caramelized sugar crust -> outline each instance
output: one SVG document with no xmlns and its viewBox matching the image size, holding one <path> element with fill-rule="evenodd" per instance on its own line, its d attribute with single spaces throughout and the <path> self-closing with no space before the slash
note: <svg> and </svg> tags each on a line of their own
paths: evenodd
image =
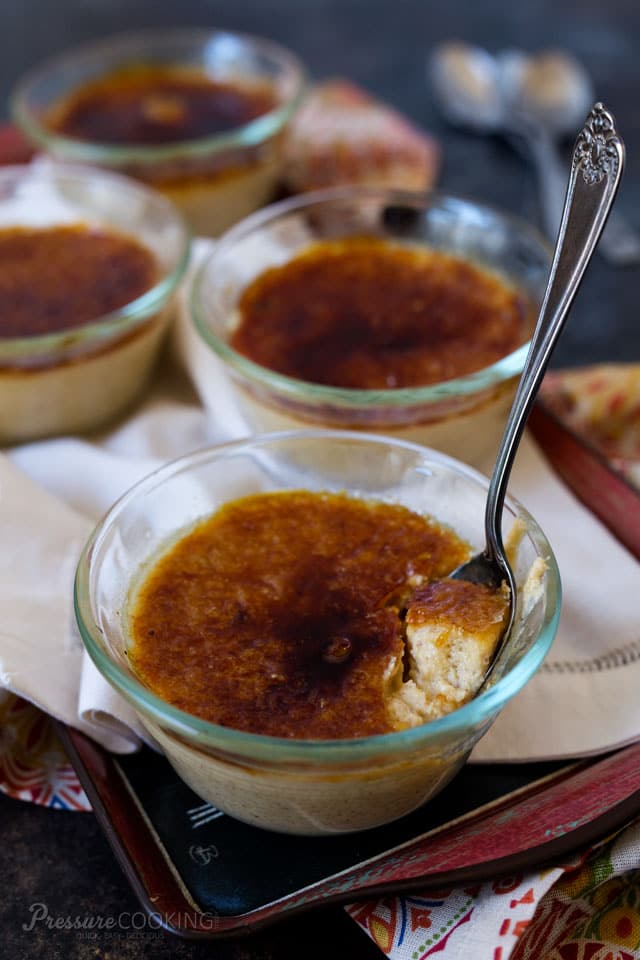
<svg viewBox="0 0 640 960">
<path fill-rule="evenodd" d="M 43 228 L 12 227 L 0 230 L 0 338 L 39 336 L 79 327 L 121 308 L 142 295 L 157 282 L 157 263 L 152 253 L 130 236 L 81 224 Z"/>
<path fill-rule="evenodd" d="M 131 662 L 142 681 L 165 700 L 186 711 L 219 724 L 256 733 L 295 738 L 347 738 L 387 732 L 395 728 L 387 715 L 386 700 L 391 683 L 402 679 L 403 628 L 398 609 L 380 601 L 410 577 L 441 577 L 467 557 L 470 549 L 452 532 L 402 506 L 332 494 L 297 491 L 250 496 L 231 502 L 176 543 L 151 570 L 134 597 L 130 618 Z"/>
<path fill-rule="evenodd" d="M 272 110 L 276 104 L 274 90 L 266 84 L 249 86 L 215 81 L 198 69 L 174 66 L 135 65 L 112 73 L 82 87 L 56 107 L 50 119 L 53 129 L 68 137 L 96 143 L 131 145 L 159 145 L 199 139 L 231 131 Z"/>
<path fill-rule="evenodd" d="M 483 625 L 502 624 L 507 615 L 509 607 L 508 596 L 485 585 L 462 580 L 446 579 L 427 583 L 417 588 L 408 608 L 406 620 L 408 627 L 418 627 L 426 623 L 433 624 L 437 623 L 446 624 L 448 628 L 462 630 L 469 633 L 477 632 Z"/>
<path fill-rule="evenodd" d="M 378 237 L 353 237 L 313 244 L 283 266 L 272 267 L 257 277 L 245 290 L 239 304 L 239 322 L 230 343 L 239 352 L 266 368 L 309 382 L 348 388 L 379 389 L 430 385 L 482 369 L 507 355 L 527 339 L 531 329 L 532 307 L 523 294 L 492 273 L 462 259 L 438 251 L 395 244 Z"/>
</svg>

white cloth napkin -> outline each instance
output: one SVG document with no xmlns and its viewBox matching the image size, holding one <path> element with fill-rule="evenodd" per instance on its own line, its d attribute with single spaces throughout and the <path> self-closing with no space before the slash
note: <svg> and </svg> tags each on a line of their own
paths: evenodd
<svg viewBox="0 0 640 960">
<path fill-rule="evenodd" d="M 0 685 L 28 699 L 56 717 L 84 731 L 114 752 L 127 752 L 138 747 L 142 732 L 133 712 L 100 675 L 84 653 L 75 625 L 72 607 L 72 583 L 77 559 L 93 524 L 119 495 L 160 463 L 203 446 L 249 432 L 230 399 L 219 365 L 200 345 L 187 313 L 189 277 L 182 289 L 173 340 L 146 402 L 122 425 L 93 439 L 64 438 L 17 446 L 0 456 Z M 640 630 L 636 599 L 640 594 L 640 566 L 554 477 L 532 441 L 525 438 L 514 471 L 511 489 L 538 520 L 555 548 L 563 580 L 564 604 L 559 633 L 544 668 L 509 705 L 473 753 L 478 761 L 519 761 L 590 754 L 625 744 L 640 736 Z M 196 390 L 205 380 L 218 382 L 220 403 L 204 412 Z M 199 260 L 207 246 L 197 244 L 194 259 Z"/>
<path fill-rule="evenodd" d="M 509 489 L 537 519 L 550 541 L 560 568 L 563 594 L 562 612 L 557 636 L 541 670 L 505 708 L 474 752 L 473 759 L 510 761 L 559 758 L 594 754 L 631 743 L 640 736 L 640 617 L 638 602 L 640 595 L 640 564 L 573 495 L 551 471 L 534 442 L 526 436 L 518 455 Z"/>
</svg>

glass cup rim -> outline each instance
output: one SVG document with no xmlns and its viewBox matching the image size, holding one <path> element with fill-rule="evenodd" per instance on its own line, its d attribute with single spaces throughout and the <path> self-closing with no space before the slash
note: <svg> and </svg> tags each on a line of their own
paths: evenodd
<svg viewBox="0 0 640 960">
<path fill-rule="evenodd" d="M 387 750 L 416 748 L 442 735 L 462 733 L 486 722 L 525 685 L 539 667 L 553 642 L 560 614 L 561 584 L 556 560 L 548 540 L 536 521 L 515 497 L 507 496 L 504 504 L 525 521 L 527 532 L 539 553 L 542 548 L 547 567 L 545 578 L 545 620 L 535 640 L 517 664 L 479 695 L 447 715 L 416 727 L 360 738 L 325 740 L 298 740 L 253 733 L 219 725 L 193 715 L 169 704 L 120 667 L 104 650 L 99 639 L 100 631 L 92 617 L 90 584 L 92 554 L 121 512 L 151 487 L 199 465 L 270 444 L 311 439 L 315 442 L 338 441 L 404 449 L 488 489 L 489 481 L 482 473 L 451 457 L 416 443 L 362 432 L 324 429 L 304 429 L 249 436 L 201 449 L 168 462 L 139 481 L 117 500 L 94 528 L 80 556 L 74 582 L 74 607 L 76 620 L 84 646 L 97 668 L 128 702 L 162 728 L 203 747 L 210 745 L 246 756 L 251 755 L 279 761 L 328 762 L 346 760 L 365 760 Z"/>
<path fill-rule="evenodd" d="M 355 408 L 412 406 L 433 403 L 453 398 L 470 397 L 500 385 L 522 371 L 530 340 L 524 343 L 495 363 L 466 375 L 426 386 L 371 389 L 338 387 L 309 382 L 274 371 L 245 357 L 212 331 L 207 321 L 207 315 L 216 310 L 223 311 L 216 300 L 208 311 L 203 305 L 203 289 L 207 275 L 216 269 L 236 243 L 267 224 L 295 211 L 335 201 L 377 199 L 392 203 L 420 205 L 426 208 L 450 204 L 472 208 L 511 226 L 546 253 L 551 263 L 551 247 L 540 232 L 525 220 L 500 208 L 457 193 L 438 191 L 421 192 L 362 185 L 341 185 L 294 196 L 271 204 L 249 215 L 226 231 L 196 269 L 189 296 L 189 308 L 192 322 L 200 337 L 225 363 L 251 383 L 256 383 L 282 396 Z"/>
<path fill-rule="evenodd" d="M 307 73 L 301 60 L 296 54 L 272 40 L 248 33 L 199 27 L 188 27 L 172 30 L 166 28 L 119 32 L 100 40 L 80 45 L 48 59 L 28 71 L 18 82 L 9 95 L 9 111 L 14 120 L 30 139 L 51 152 L 79 161 L 116 166 L 135 163 L 150 164 L 179 158 L 209 156 L 234 148 L 257 146 L 280 130 L 297 108 L 307 90 Z M 76 139 L 54 132 L 43 123 L 29 106 L 29 92 L 35 84 L 44 80 L 48 74 L 65 68 L 71 63 L 91 62 L 101 55 L 141 43 L 156 44 L 188 43 L 198 44 L 204 41 L 225 38 L 265 52 L 286 70 L 295 84 L 292 95 L 271 110 L 228 132 L 160 145 L 118 145 Z"/>
<path fill-rule="evenodd" d="M 87 343 L 108 342 L 132 329 L 142 320 L 161 307 L 175 289 L 185 273 L 190 257 L 192 234 L 181 214 L 167 198 L 136 180 L 115 172 L 53 159 L 41 166 L 32 163 L 12 165 L 0 168 L 0 190 L 4 184 L 21 180 L 38 182 L 60 180 L 88 183 L 92 182 L 109 184 L 118 189 L 141 195 L 164 211 L 166 217 L 182 230 L 182 249 L 172 269 L 150 288 L 125 305 L 75 329 L 67 329 L 42 335 L 0 338 L 0 360 L 23 359 Z"/>
</svg>

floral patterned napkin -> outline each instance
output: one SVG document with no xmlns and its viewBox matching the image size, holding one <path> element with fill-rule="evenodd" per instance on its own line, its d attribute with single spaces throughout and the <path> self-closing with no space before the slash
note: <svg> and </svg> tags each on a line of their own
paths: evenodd
<svg viewBox="0 0 640 960">
<path fill-rule="evenodd" d="M 78 811 L 89 811 L 91 807 L 72 766 L 56 733 L 54 724 L 50 717 L 27 701 L 4 690 L 0 690 L 0 791 L 14 798 L 53 808 Z"/>
<path fill-rule="evenodd" d="M 633 484 L 640 487 L 640 364 L 601 364 L 573 370 L 554 372 L 546 376 L 541 394 L 546 404 L 563 422 L 584 439 Z"/>
<path fill-rule="evenodd" d="M 640 956 L 640 818 L 614 836 L 570 862 L 522 875 L 508 876 L 492 882 L 454 890 L 433 891 L 422 896 L 385 899 L 370 903 L 350 905 L 347 910 L 387 956 L 399 960 L 421 960 L 438 955 L 449 960 L 568 960 L 635 960 Z"/>
</svg>

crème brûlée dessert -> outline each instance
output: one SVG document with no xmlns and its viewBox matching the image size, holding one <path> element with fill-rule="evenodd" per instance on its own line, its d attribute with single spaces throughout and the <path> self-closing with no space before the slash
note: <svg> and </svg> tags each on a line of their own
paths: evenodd
<svg viewBox="0 0 640 960">
<path fill-rule="evenodd" d="M 208 348 L 197 376 L 200 395 L 214 417 L 224 392 L 230 392 L 248 426 L 255 433 L 312 427 L 366 431 L 429 446 L 489 473 L 524 360 L 548 270 L 549 253 L 543 240 L 524 222 L 462 198 L 353 184 L 299 195 L 255 213 L 226 233 L 197 270 L 189 303 L 195 333 Z M 191 347 L 185 334 L 185 353 Z"/>
<path fill-rule="evenodd" d="M 447 785 L 504 707 L 535 672 L 552 641 L 559 612 L 559 579 L 550 546 L 532 518 L 509 497 L 504 502 L 505 543 L 517 583 L 513 625 L 497 656 L 486 688 L 476 689 L 496 638 L 503 636 L 507 595 L 451 583 L 450 572 L 482 543 L 486 480 L 465 465 L 415 445 L 362 433 L 320 430 L 252 437 L 195 453 L 155 472 L 122 497 L 94 532 L 80 558 L 75 590 L 77 623 L 88 652 L 104 677 L 130 701 L 141 724 L 194 793 L 233 817 L 266 829 L 308 836 L 370 829 L 415 811 Z"/>
<path fill-rule="evenodd" d="M 0 229 L 0 440 L 8 444 L 54 433 L 82 431 L 102 424 L 128 405 L 143 386 L 167 323 L 167 310 L 160 310 L 141 324 L 114 337 L 108 335 L 108 319 L 142 298 L 160 281 L 162 271 L 155 255 L 134 237 L 108 228 L 80 222 L 44 227 L 11 226 Z M 106 329 L 92 336 L 93 323 L 106 323 Z"/>
<path fill-rule="evenodd" d="M 146 569 L 130 600 L 128 658 L 139 678 L 166 702 L 208 721 L 241 730 L 278 737 L 319 740 L 364 737 L 405 729 L 445 715 L 469 700 L 478 689 L 508 619 L 509 597 L 506 585 L 496 591 L 484 585 L 446 579 L 448 573 L 469 556 L 471 548 L 450 529 L 403 506 L 334 493 L 314 493 L 301 490 L 248 496 L 228 503 L 172 545 Z"/>
<path fill-rule="evenodd" d="M 246 143 L 241 142 L 205 149 L 205 143 L 234 136 L 254 122 L 278 110 L 282 100 L 275 84 L 238 77 L 232 81 L 217 80 L 199 67 L 150 63 L 123 67 L 86 83 L 51 108 L 47 120 L 50 129 L 59 136 L 82 143 L 131 149 L 131 159 L 120 166 L 121 171 L 143 181 L 168 196 L 181 210 L 196 233 L 214 236 L 271 198 L 280 167 L 281 133 L 269 138 L 251 136 Z M 181 153 L 181 144 L 190 148 Z M 199 142 L 203 149 L 194 149 Z"/>
</svg>

